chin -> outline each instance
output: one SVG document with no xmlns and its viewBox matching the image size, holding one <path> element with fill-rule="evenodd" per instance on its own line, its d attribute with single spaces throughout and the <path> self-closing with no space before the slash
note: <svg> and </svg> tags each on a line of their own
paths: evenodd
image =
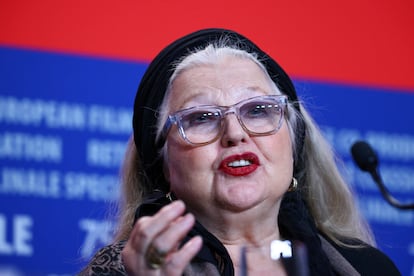
<svg viewBox="0 0 414 276">
<path fill-rule="evenodd" d="M 257 190 L 253 191 L 249 189 L 237 189 L 231 191 L 224 195 L 220 198 L 220 202 L 227 208 L 234 211 L 242 211 L 253 207 L 259 204 L 264 198 Z"/>
</svg>

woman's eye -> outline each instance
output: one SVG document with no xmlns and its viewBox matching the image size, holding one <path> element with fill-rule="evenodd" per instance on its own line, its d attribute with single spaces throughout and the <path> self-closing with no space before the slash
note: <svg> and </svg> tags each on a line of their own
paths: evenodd
<svg viewBox="0 0 414 276">
<path fill-rule="evenodd" d="M 246 115 L 250 117 L 258 117 L 265 116 L 268 114 L 268 110 L 269 106 L 266 104 L 257 104 L 250 106 L 247 110 Z"/>
<path fill-rule="evenodd" d="M 245 108 L 242 108 L 246 111 L 240 113 L 244 116 L 251 118 L 262 118 L 271 117 L 279 114 L 280 112 L 280 108 L 277 104 L 269 103 L 255 103 Z"/>
<path fill-rule="evenodd" d="M 219 114 L 216 112 L 212 112 L 209 111 L 205 112 L 199 112 L 190 114 L 185 118 L 186 124 L 188 127 L 202 125 L 200 124 L 205 124 L 215 122 L 219 119 Z"/>
</svg>

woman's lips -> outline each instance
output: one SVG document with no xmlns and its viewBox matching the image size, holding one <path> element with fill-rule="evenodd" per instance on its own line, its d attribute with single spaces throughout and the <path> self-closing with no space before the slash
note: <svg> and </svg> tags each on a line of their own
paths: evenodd
<svg viewBox="0 0 414 276">
<path fill-rule="evenodd" d="M 249 174 L 255 171 L 259 165 L 259 159 L 256 154 L 249 152 L 238 155 L 233 155 L 226 158 L 220 163 L 219 169 L 223 172 L 230 175 L 235 176 L 244 176 Z"/>
</svg>

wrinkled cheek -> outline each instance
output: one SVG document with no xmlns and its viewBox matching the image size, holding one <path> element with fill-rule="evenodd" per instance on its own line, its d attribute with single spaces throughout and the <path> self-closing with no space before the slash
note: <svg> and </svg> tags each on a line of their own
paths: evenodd
<svg viewBox="0 0 414 276">
<path fill-rule="evenodd" d="M 286 130 L 286 132 L 281 134 L 278 138 L 282 138 L 273 140 L 269 143 L 264 152 L 266 158 L 269 162 L 269 165 L 266 169 L 269 174 L 270 174 L 272 179 L 277 179 L 279 184 L 280 185 L 288 187 L 292 178 L 293 174 L 294 160 L 293 153 L 289 137 L 289 135 Z"/>
<path fill-rule="evenodd" d="M 206 174 L 209 168 L 211 170 L 211 165 L 215 158 L 214 154 L 212 154 L 213 150 L 209 146 L 197 147 L 192 146 L 182 142 L 181 140 L 176 141 L 176 140 L 169 141 L 167 151 L 168 157 L 168 166 L 171 174 L 177 175 L 175 177 L 188 179 L 191 178 L 197 178 L 201 174 Z"/>
<path fill-rule="evenodd" d="M 169 153 L 169 163 L 167 164 L 170 181 L 170 186 L 172 191 L 179 194 L 186 194 L 194 192 L 198 187 L 204 171 L 200 165 L 195 157 L 190 154 L 183 154 L 182 152 L 178 154 L 171 151 Z"/>
</svg>

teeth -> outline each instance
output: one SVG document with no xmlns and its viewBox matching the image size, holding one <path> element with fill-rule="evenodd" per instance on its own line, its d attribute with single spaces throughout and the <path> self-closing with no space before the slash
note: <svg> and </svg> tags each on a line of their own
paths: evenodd
<svg viewBox="0 0 414 276">
<path fill-rule="evenodd" d="M 252 163 L 248 160 L 236 160 L 238 161 L 234 161 L 228 164 L 228 166 L 233 167 L 238 167 L 247 166 L 251 164 Z"/>
</svg>

